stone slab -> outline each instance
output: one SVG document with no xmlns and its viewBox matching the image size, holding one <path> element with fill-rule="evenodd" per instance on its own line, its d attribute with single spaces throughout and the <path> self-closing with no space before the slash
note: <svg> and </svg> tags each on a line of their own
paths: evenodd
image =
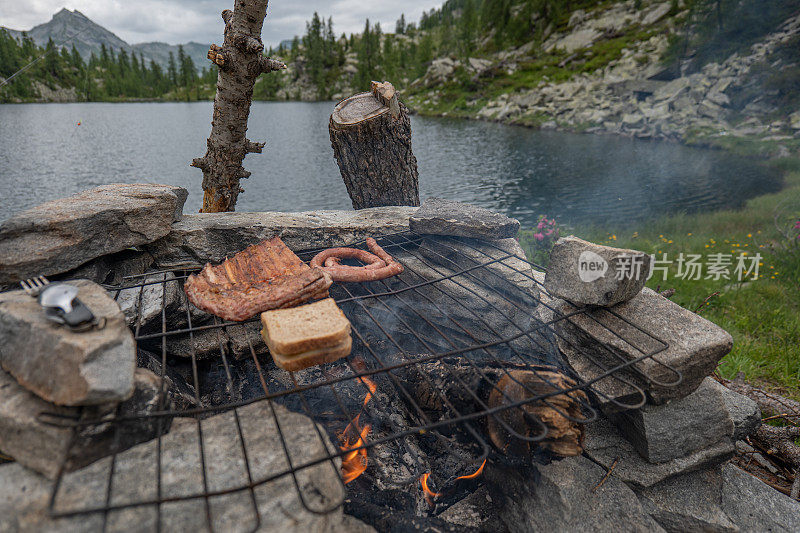
<svg viewBox="0 0 800 533">
<path fill-rule="evenodd" d="M 558 240 L 551 250 L 545 285 L 550 294 L 578 305 L 596 305 L 609 307 L 628 300 L 639 294 L 645 284 L 650 271 L 651 257 L 647 254 L 635 250 L 616 248 L 599 245 L 570 236 Z"/>
<path fill-rule="evenodd" d="M 733 338 L 723 329 L 645 287 L 641 293 L 629 301 L 615 306 L 612 311 L 598 308 L 558 321 L 555 325 L 557 332 L 572 344 L 606 359 L 608 365 L 616 365 L 650 354 L 654 355 L 635 364 L 638 374 L 627 372 L 627 376 L 646 390 L 650 401 L 655 404 L 662 404 L 671 399 L 681 398 L 690 395 L 716 367 L 719 361 L 733 348 Z M 565 302 L 559 309 L 563 316 L 578 309 Z M 680 382 L 676 384 L 679 377 L 672 369 L 681 373 Z"/>
<path fill-rule="evenodd" d="M 78 417 L 83 413 L 77 408 L 56 406 L 39 398 L 19 385 L 8 373 L 0 371 L 0 449 L 20 463 L 52 479 L 66 461 L 67 470 L 79 468 L 108 455 L 157 436 L 157 429 L 153 421 L 144 420 L 121 426 L 118 434 L 114 435 L 114 429 L 107 425 L 84 427 L 77 435 L 75 445 L 70 449 L 72 429 L 60 427 L 45 423 L 40 417 L 41 413 L 49 413 L 70 417 Z M 119 416 L 140 415 L 157 410 L 159 405 L 159 378 L 147 369 L 136 369 L 134 395 L 119 406 Z M 87 419 L 95 420 L 118 411 L 114 405 L 89 408 L 83 414 Z M 168 419 L 162 430 L 167 431 L 170 423 Z M 162 408 L 170 408 L 169 402 L 165 402 Z"/>
<path fill-rule="evenodd" d="M 736 451 L 731 439 L 726 438 L 706 448 L 686 456 L 659 464 L 652 464 L 646 461 L 622 435 L 613 423 L 605 419 L 601 419 L 586 426 L 585 454 L 609 469 L 616 462 L 613 476 L 633 487 L 648 487 L 674 476 L 720 464 L 731 458 Z"/>
<path fill-rule="evenodd" d="M 252 493 L 246 489 L 208 499 L 211 523 L 209 528 L 204 498 L 185 499 L 161 505 L 161 531 L 253 531 L 258 523 L 252 498 L 258 506 L 260 522 L 259 531 L 314 532 L 342 531 L 354 525 L 353 520 L 345 519 L 340 507 L 329 514 L 312 514 L 303 507 L 290 474 L 265 483 L 258 482 L 285 470 L 288 466 L 270 408 L 266 402 L 259 402 L 237 409 L 252 478 L 258 484 Z M 233 490 L 248 483 L 242 444 L 232 410 L 203 420 L 176 419 L 169 433 L 161 438 L 161 496 L 169 498 L 185 498 L 201 494 L 204 486 L 198 434 L 198 423 L 202 432 L 206 483 L 210 491 Z M 157 498 L 157 442 L 151 441 L 122 452 L 115 459 L 111 504 L 121 504 Z M 84 469 L 65 476 L 58 494 L 56 510 L 62 511 L 82 509 L 105 502 L 111 459 L 104 459 Z M 293 464 L 300 465 L 313 461 L 334 448 L 328 439 L 321 441 L 311 420 L 275 404 L 275 410 L 285 435 Z M 339 463 L 337 459 L 333 464 L 327 460 L 297 472 L 297 480 L 307 502 L 314 510 L 330 507 L 345 495 L 339 477 Z M 157 511 L 156 506 L 144 506 L 108 513 L 108 531 L 151 531 L 156 529 Z M 355 521 L 355 531 L 370 530 Z"/>
<path fill-rule="evenodd" d="M 0 225 L 0 284 L 15 282 L 40 275 L 45 276 L 67 272 L 96 258 L 154 241 L 168 234 L 173 222 L 180 218 L 187 191 L 179 187 L 145 184 L 112 184 L 91 189 L 70 197 L 45 203 L 11 217 Z"/>
<path fill-rule="evenodd" d="M 605 470 L 584 457 L 577 456 L 529 469 L 485 469 L 491 497 L 499 507 L 498 514 L 509 530 L 517 532 L 548 532 L 559 531 L 582 532 L 611 531 L 642 532 L 658 532 L 663 530 L 644 510 L 633 491 L 622 482 L 611 476 L 596 492 L 591 489 L 605 477 Z"/>
<path fill-rule="evenodd" d="M 46 319 L 43 310 L 36 300 L 20 290 L 0 293 L 0 365 L 25 387 L 49 402 L 65 406 L 93 405 L 126 400 L 132 394 L 136 356 L 133 337 L 117 304 L 102 287 L 87 280 L 68 281 L 79 289 L 78 296 L 94 313 L 97 318 L 105 321 L 105 327 L 81 333 L 75 333 Z"/>
<path fill-rule="evenodd" d="M 640 409 L 627 411 L 618 414 L 614 417 L 616 424 L 641 455 L 651 463 L 662 463 L 700 451 L 726 438 L 732 439 L 734 431 L 734 423 L 729 412 L 719 384 L 710 377 L 705 379 L 698 389 L 685 398 L 676 399 L 659 406 L 647 405 Z"/>
<path fill-rule="evenodd" d="M 637 495 L 645 508 L 669 533 L 681 533 L 689 531 L 707 531 L 731 533 L 737 532 L 764 531 L 800 531 L 800 503 L 773 489 L 753 476 L 731 464 L 726 464 L 669 479 L 646 489 L 637 490 Z"/>
<path fill-rule="evenodd" d="M 518 232 L 520 225 L 519 221 L 502 214 L 468 204 L 437 198 L 428 198 L 422 204 L 419 209 L 410 219 L 410 226 L 413 232 L 423 234 L 444 235 L 491 239 L 499 239 L 515 237 Z"/>
<path fill-rule="evenodd" d="M 279 236 L 293 251 L 342 246 L 367 238 L 409 230 L 409 218 L 418 208 L 396 206 L 372 208 L 355 211 L 323 211 L 292 213 L 272 212 L 250 213 L 206 213 L 187 215 L 173 225 L 169 235 L 145 247 L 153 256 L 159 268 L 176 268 L 222 262 L 225 258 L 265 239 Z"/>
</svg>

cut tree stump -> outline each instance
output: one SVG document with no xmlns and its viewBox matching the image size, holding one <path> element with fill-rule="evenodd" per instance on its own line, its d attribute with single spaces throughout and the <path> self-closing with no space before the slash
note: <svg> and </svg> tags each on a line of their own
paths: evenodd
<svg viewBox="0 0 800 533">
<path fill-rule="evenodd" d="M 224 42 L 222 47 L 212 44 L 207 56 L 219 69 L 212 122 L 212 130 L 207 142 L 207 153 L 201 158 L 194 159 L 191 165 L 202 170 L 204 195 L 202 212 L 218 212 L 233 211 L 240 191 L 240 180 L 250 177 L 250 173 L 243 168 L 242 161 L 248 153 L 261 153 L 265 143 L 251 141 L 246 138 L 247 126 L 254 84 L 260 74 L 287 68 L 282 62 L 263 56 L 264 47 L 261 38 L 262 27 L 267 9 L 268 0 L 235 0 L 234 10 L 224 10 L 221 15 L 225 23 Z"/>
<path fill-rule="evenodd" d="M 402 205 L 419 206 L 419 193 L 417 161 L 412 151 L 410 118 L 407 109 L 399 100 L 391 83 L 372 82 L 372 91 L 355 95 L 339 103 L 331 116 L 329 128 L 331 141 L 337 163 L 355 210 L 371 207 Z"/>
</svg>

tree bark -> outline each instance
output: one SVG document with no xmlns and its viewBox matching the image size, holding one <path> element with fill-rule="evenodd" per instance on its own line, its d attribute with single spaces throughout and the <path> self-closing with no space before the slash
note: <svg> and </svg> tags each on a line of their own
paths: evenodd
<svg viewBox="0 0 800 533">
<path fill-rule="evenodd" d="M 248 178 L 251 174 L 242 167 L 243 158 L 249 153 L 261 153 L 265 143 L 248 141 L 246 134 L 254 84 L 260 74 L 286 68 L 284 63 L 264 57 L 261 32 L 269 0 L 235 0 L 234 11 L 226 10 L 221 13 L 226 26 L 223 47 L 212 44 L 207 57 L 219 67 L 216 95 L 214 105 L 211 134 L 207 141 L 207 152 L 204 157 L 194 159 L 190 166 L 202 169 L 204 195 L 202 212 L 216 212 L 233 211 L 239 194 L 242 190 L 239 185 L 240 179 Z"/>
<path fill-rule="evenodd" d="M 412 152 L 410 119 L 407 108 L 400 102 L 392 84 L 372 82 L 372 92 L 358 94 L 339 103 L 331 116 L 329 130 L 335 158 L 355 209 L 394 205 L 419 206 L 419 193 L 417 161 Z"/>
</svg>

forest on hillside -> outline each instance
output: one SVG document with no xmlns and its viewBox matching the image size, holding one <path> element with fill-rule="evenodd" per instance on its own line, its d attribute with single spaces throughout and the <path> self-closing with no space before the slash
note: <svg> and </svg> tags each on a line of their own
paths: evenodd
<svg viewBox="0 0 800 533">
<path fill-rule="evenodd" d="M 590 10 L 608 4 L 608 0 L 447 0 L 442 6 L 424 13 L 419 21 L 407 21 L 403 15 L 391 29 L 367 20 L 360 34 L 336 34 L 333 19 L 314 14 L 302 36 L 296 36 L 291 46 L 266 50 L 267 55 L 284 60 L 291 67 L 286 74 L 263 76 L 256 85 L 254 97 L 258 99 L 301 99 L 298 86 L 312 86 L 316 100 L 330 99 L 344 87 L 368 87 L 370 79 L 387 79 L 404 89 L 425 74 L 433 59 L 446 56 L 461 59 L 486 57 L 530 43 L 540 43 L 554 31 L 565 30 L 571 15 L 578 9 Z M 217 68 L 211 64 L 198 73 L 192 60 L 179 49 L 178 58 L 171 54 L 168 68 L 164 69 L 154 62 L 147 63 L 139 56 L 104 49 L 100 55 L 83 61 L 75 49 L 61 48 L 51 41 L 44 47 L 38 47 L 28 37 L 19 42 L 4 31 L 0 31 L 0 82 L 28 66 L 0 89 L 0 101 L 25 101 L 35 99 L 46 90 L 71 90 L 74 100 L 87 101 L 138 99 L 196 100 L 213 98 Z M 750 45 L 800 7 L 800 0 L 771 1 L 753 0 L 671 0 L 671 14 L 688 13 L 679 31 L 670 37 L 671 46 L 663 61 L 676 70 L 688 63 L 690 69 L 699 69 L 702 65 Z M 634 0 L 636 9 L 646 9 L 651 5 L 641 0 Z M 453 80 L 466 85 L 473 83 L 467 76 Z"/>
<path fill-rule="evenodd" d="M 179 47 L 177 58 L 170 52 L 168 68 L 164 69 L 153 61 L 147 63 L 141 55 L 130 54 L 123 49 L 117 52 L 102 46 L 100 56 L 93 55 L 85 62 L 74 46 L 57 48 L 52 39 L 43 47 L 37 46 L 32 39 L 23 34 L 20 42 L 4 30 L 0 29 L 0 81 L 6 79 L 6 84 L 0 88 L 0 101 L 15 99 L 25 100 L 35 98 L 41 93 L 41 85 L 52 91 L 69 90 L 77 101 L 103 101 L 119 99 L 151 99 L 170 95 L 176 99 L 199 99 L 201 84 L 214 83 L 217 71 L 205 67 L 199 74 L 192 59 Z"/>
</svg>

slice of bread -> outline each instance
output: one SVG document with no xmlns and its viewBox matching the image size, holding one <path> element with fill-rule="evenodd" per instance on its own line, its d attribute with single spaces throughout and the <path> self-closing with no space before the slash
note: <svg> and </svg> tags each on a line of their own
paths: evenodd
<svg viewBox="0 0 800 533">
<path fill-rule="evenodd" d="M 309 367 L 333 362 L 350 354 L 352 346 L 352 338 L 348 335 L 342 342 L 333 347 L 313 350 L 295 355 L 282 355 L 271 350 L 272 357 L 277 366 L 288 371 L 298 371 Z"/>
<path fill-rule="evenodd" d="M 271 353 L 285 356 L 341 346 L 344 341 L 350 337 L 350 322 L 332 298 L 327 298 L 316 302 L 292 308 L 266 311 L 261 316 L 263 326 L 262 335 Z"/>
</svg>

